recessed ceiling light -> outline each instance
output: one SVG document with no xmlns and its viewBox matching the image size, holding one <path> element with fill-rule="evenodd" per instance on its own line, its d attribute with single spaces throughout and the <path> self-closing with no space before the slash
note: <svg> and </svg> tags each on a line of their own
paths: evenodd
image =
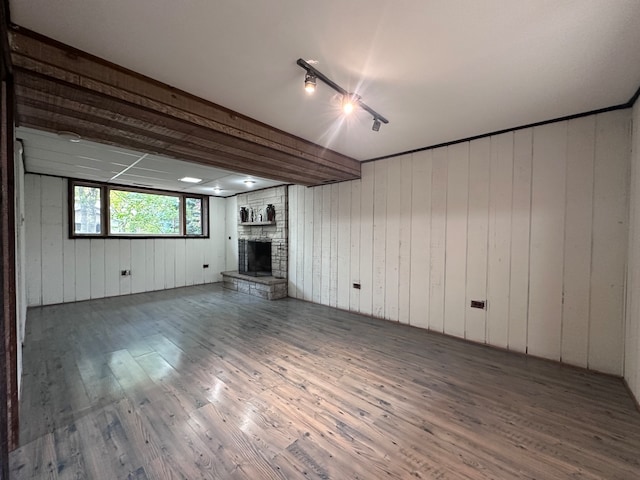
<svg viewBox="0 0 640 480">
<path fill-rule="evenodd" d="M 68 141 L 74 143 L 78 143 L 81 141 L 81 137 L 79 134 L 72 132 L 66 131 L 62 131 L 57 133 L 57 134 L 60 138 Z"/>
<path fill-rule="evenodd" d="M 191 177 L 186 176 L 178 180 L 180 181 L 188 183 L 198 183 L 202 182 L 202 179 Z"/>
<path fill-rule="evenodd" d="M 213 193 L 217 195 L 218 194 L 220 194 L 221 190 L 219 187 L 214 187 L 213 189 Z"/>
<path fill-rule="evenodd" d="M 251 186 L 256 183 L 254 180 L 251 180 L 249 179 L 244 181 L 245 185 L 250 186 Z"/>
</svg>

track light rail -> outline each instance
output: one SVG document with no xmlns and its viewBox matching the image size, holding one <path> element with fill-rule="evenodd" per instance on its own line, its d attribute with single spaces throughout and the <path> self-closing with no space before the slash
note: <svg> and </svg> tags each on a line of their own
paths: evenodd
<svg viewBox="0 0 640 480">
<path fill-rule="evenodd" d="M 389 120 L 364 103 L 357 94 L 351 93 L 330 79 L 328 77 L 301 58 L 297 60 L 297 65 L 305 69 L 307 73 L 314 76 L 340 94 L 345 98 L 350 99 L 358 105 L 358 106 L 372 115 L 374 120 L 374 125 L 373 130 L 378 131 L 381 123 L 388 124 Z"/>
</svg>

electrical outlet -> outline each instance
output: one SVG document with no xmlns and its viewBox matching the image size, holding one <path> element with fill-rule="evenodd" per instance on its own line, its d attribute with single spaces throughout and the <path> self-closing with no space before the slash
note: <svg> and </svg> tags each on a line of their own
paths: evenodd
<svg viewBox="0 0 640 480">
<path fill-rule="evenodd" d="M 131 271 L 129 270 L 121 270 L 121 276 L 129 276 L 131 275 Z"/>
<path fill-rule="evenodd" d="M 359 283 L 353 283 L 353 288 L 356 289 L 361 289 L 361 284 Z"/>
<path fill-rule="evenodd" d="M 209 268 L 209 264 L 203 264 L 203 268 Z"/>
<path fill-rule="evenodd" d="M 486 301 L 482 300 L 483 301 L 477 300 L 471 300 L 471 305 L 470 303 L 471 308 L 485 309 L 486 307 Z"/>
</svg>

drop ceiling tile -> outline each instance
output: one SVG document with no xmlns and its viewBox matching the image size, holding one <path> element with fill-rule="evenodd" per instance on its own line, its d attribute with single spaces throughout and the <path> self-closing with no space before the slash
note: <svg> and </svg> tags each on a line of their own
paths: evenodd
<svg viewBox="0 0 640 480">
<path fill-rule="evenodd" d="M 209 195 L 214 195 L 213 190 L 216 186 L 221 189 L 219 196 L 229 196 L 247 191 L 281 184 L 281 182 L 239 174 L 225 170 L 161 156 L 141 153 L 83 140 L 76 144 L 63 139 L 55 134 L 22 127 L 17 127 L 17 138 L 23 139 L 25 166 L 28 173 L 40 173 L 81 179 L 107 181 L 113 178 L 111 183 Z M 203 179 L 200 184 L 195 185 L 178 181 L 184 176 L 189 176 Z M 257 182 L 249 188 L 243 181 L 251 177 Z"/>
</svg>

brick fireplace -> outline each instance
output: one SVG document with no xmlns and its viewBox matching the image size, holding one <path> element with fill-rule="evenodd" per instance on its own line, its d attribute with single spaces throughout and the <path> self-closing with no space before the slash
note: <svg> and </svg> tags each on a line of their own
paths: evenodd
<svg viewBox="0 0 640 480">
<path fill-rule="evenodd" d="M 253 241 L 271 243 L 271 263 L 272 277 L 244 275 L 237 272 L 222 272 L 224 287 L 270 299 L 287 297 L 288 256 L 288 192 L 286 186 L 281 186 L 238 195 L 237 200 L 238 209 L 237 216 L 239 246 L 247 243 L 243 241 Z M 238 253 L 243 253 L 241 247 Z"/>
</svg>

